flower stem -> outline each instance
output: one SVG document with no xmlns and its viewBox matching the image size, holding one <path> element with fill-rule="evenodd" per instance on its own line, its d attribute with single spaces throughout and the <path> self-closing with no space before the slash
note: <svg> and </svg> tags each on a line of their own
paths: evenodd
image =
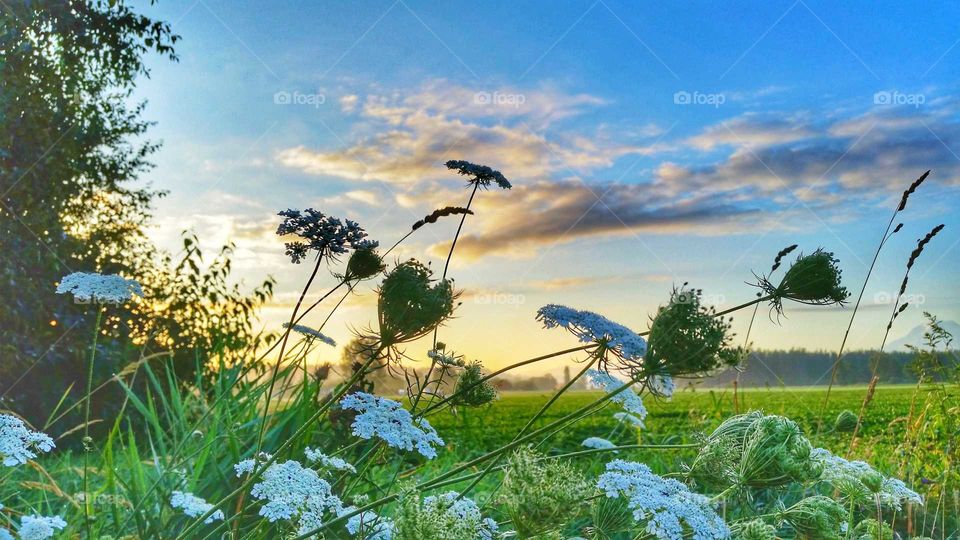
<svg viewBox="0 0 960 540">
<path fill-rule="evenodd" d="M 88 368 L 87 387 L 87 392 L 84 417 L 84 435 L 82 443 L 84 454 L 84 468 L 83 481 L 85 530 L 88 538 L 92 538 L 91 523 L 91 511 L 89 485 L 89 454 L 91 450 L 92 442 L 89 435 L 91 401 L 90 397 L 93 385 L 94 365 L 103 310 L 102 306 L 97 305 L 97 315 L 94 330 L 93 342 L 91 348 Z"/>
</svg>

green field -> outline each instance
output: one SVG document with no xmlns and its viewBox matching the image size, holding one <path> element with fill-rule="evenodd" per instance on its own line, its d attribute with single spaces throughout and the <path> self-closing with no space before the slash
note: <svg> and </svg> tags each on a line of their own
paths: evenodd
<svg viewBox="0 0 960 540">
<path fill-rule="evenodd" d="M 554 452 L 568 452 L 580 449 L 582 440 L 591 436 L 605 437 L 618 444 L 674 444 L 695 442 L 700 434 L 707 433 L 726 418 L 736 413 L 732 390 L 726 389 L 680 391 L 669 401 L 644 398 L 649 413 L 644 431 L 619 425 L 612 415 L 621 409 L 612 405 L 561 430 L 544 441 L 540 448 Z M 507 443 L 553 394 L 545 392 L 513 392 L 504 394 L 486 410 L 444 412 L 431 417 L 430 421 L 445 439 L 454 454 L 460 459 Z M 850 434 L 833 432 L 832 419 L 843 410 L 859 412 L 867 387 L 836 387 L 832 392 L 820 436 L 816 436 L 818 419 L 826 391 L 822 386 L 797 388 L 740 390 L 737 397 L 739 412 L 760 409 L 767 413 L 787 416 L 800 424 L 815 444 L 843 454 L 850 442 Z M 893 467 L 897 459 L 893 451 L 901 439 L 903 416 L 909 412 L 916 390 L 915 386 L 880 386 L 866 412 L 854 456 L 869 461 L 884 470 Z M 602 394 L 594 392 L 573 392 L 563 396 L 533 425 L 532 430 L 546 425 L 598 398 Z M 638 451 L 635 456 L 666 465 L 678 459 L 691 456 L 693 452 L 671 451 L 668 459 L 663 451 Z M 916 398 L 922 402 L 924 389 L 919 391 Z"/>
</svg>

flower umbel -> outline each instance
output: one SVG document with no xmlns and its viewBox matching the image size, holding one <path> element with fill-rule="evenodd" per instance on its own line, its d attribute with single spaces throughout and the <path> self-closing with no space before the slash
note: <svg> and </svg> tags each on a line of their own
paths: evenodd
<svg viewBox="0 0 960 540">
<path fill-rule="evenodd" d="M 900 509 L 903 502 L 922 505 L 924 501 L 920 495 L 906 486 L 901 480 L 884 476 L 864 461 L 849 461 L 822 448 L 817 448 L 812 451 L 812 459 L 821 464 L 823 471 L 820 479 L 830 484 L 844 495 L 861 503 L 870 504 L 876 501 L 885 506 Z"/>
<path fill-rule="evenodd" d="M 330 346 L 336 347 L 336 341 L 317 330 L 303 325 L 297 324 L 290 325 L 290 323 L 283 323 L 283 328 L 287 329 L 291 329 L 311 339 L 316 339 Z"/>
<path fill-rule="evenodd" d="M 78 303 L 121 304 L 130 300 L 135 296 L 144 296 L 141 286 L 136 280 L 124 278 L 118 275 L 105 275 L 93 273 L 74 272 L 62 278 L 56 290 L 57 294 L 72 294 Z"/>
<path fill-rule="evenodd" d="M 588 448 L 595 449 L 609 449 L 616 448 L 615 444 L 608 440 L 600 437 L 588 437 L 582 441 L 581 445 Z"/>
<path fill-rule="evenodd" d="M 317 463 L 326 468 L 339 471 L 344 471 L 356 473 L 355 467 L 341 458 L 333 456 L 329 456 L 318 450 L 307 447 L 304 452 L 308 461 Z"/>
<path fill-rule="evenodd" d="M 433 283 L 431 269 L 413 259 L 396 266 L 385 278 L 379 289 L 378 314 L 381 341 L 385 347 L 419 338 L 428 333 L 452 315 L 456 296 L 451 281 L 446 279 Z"/>
<path fill-rule="evenodd" d="M 398 402 L 363 392 L 356 392 L 342 399 L 340 407 L 358 412 L 352 423 L 352 431 L 354 435 L 366 439 L 376 436 L 382 439 L 390 446 L 410 451 L 415 449 L 422 455 L 430 459 L 436 457 L 437 453 L 433 445 L 441 446 L 445 443 L 425 419 L 414 420 L 411 414 Z"/>
<path fill-rule="evenodd" d="M 451 170 L 455 170 L 462 175 L 472 177 L 468 180 L 468 184 L 484 188 L 488 188 L 490 184 L 494 182 L 502 189 L 511 189 L 512 185 L 500 172 L 487 166 L 475 164 L 461 160 L 451 160 L 446 162 L 446 167 Z"/>
<path fill-rule="evenodd" d="M 619 366 L 633 374 L 640 370 L 643 356 L 648 348 L 645 340 L 632 330 L 595 313 L 554 304 L 549 304 L 540 308 L 537 313 L 537 320 L 542 322 L 545 328 L 564 328 L 576 336 L 584 343 L 594 342 L 613 353 L 621 362 Z"/>
<path fill-rule="evenodd" d="M 460 540 L 464 539 L 481 540 L 492 540 L 498 529 L 497 523 L 492 519 L 483 517 L 479 508 L 472 499 L 460 497 L 459 492 L 451 491 L 439 495 L 426 497 L 421 501 L 415 491 L 407 491 L 401 496 L 396 518 L 393 540 Z"/>
<path fill-rule="evenodd" d="M 302 211 L 290 209 L 279 212 L 278 215 L 285 218 L 277 228 L 277 235 L 282 236 L 294 235 L 300 237 L 298 241 L 285 243 L 286 253 L 294 263 L 299 263 L 308 255 L 309 251 L 317 251 L 319 255 L 331 257 L 347 253 L 350 249 L 375 248 L 377 243 L 366 239 L 368 233 L 357 223 L 348 219 L 344 221 L 311 208 Z"/>
<path fill-rule="evenodd" d="M 254 485 L 250 495 L 257 500 L 266 501 L 259 513 L 270 521 L 297 519 L 300 535 L 322 525 L 324 515 L 328 513 L 336 514 L 343 506 L 339 498 L 332 493 L 330 484 L 315 471 L 304 467 L 298 462 L 293 460 L 270 465 L 263 473 L 261 482 Z"/>
<path fill-rule="evenodd" d="M 45 434 L 30 430 L 21 419 L 7 414 L 0 414 L 0 457 L 4 466 L 11 467 L 24 464 L 37 456 L 36 452 L 49 452 L 55 447 L 53 439 Z"/>
<path fill-rule="evenodd" d="M 683 484 L 675 480 L 663 478 L 655 474 L 645 464 L 621 460 L 614 460 L 606 465 L 606 471 L 599 478 L 596 486 L 610 498 L 625 498 L 636 522 L 646 523 L 646 532 L 662 540 L 681 540 L 684 536 L 685 528 L 692 533 L 694 540 L 724 539 L 730 537 L 730 531 L 721 517 L 716 513 L 707 497 L 692 492 Z"/>
<path fill-rule="evenodd" d="M 642 422 L 646 417 L 648 413 L 639 395 L 634 392 L 630 387 L 613 396 L 610 400 L 621 405 L 625 410 L 634 415 Z M 591 369 L 586 372 L 591 383 L 610 393 L 622 387 L 625 383 L 606 372 Z"/>
<path fill-rule="evenodd" d="M 769 296 L 773 310 L 782 314 L 782 303 L 784 299 L 810 305 L 820 305 L 843 304 L 851 294 L 841 284 L 841 271 L 838 265 L 838 261 L 831 252 L 826 252 L 821 248 L 809 255 L 800 255 L 787 271 L 779 285 L 774 286 L 767 277 L 761 277 L 756 285 Z"/>
<path fill-rule="evenodd" d="M 26 515 L 21 518 L 21 524 L 18 532 L 20 540 L 45 540 L 53 537 L 57 531 L 65 528 L 68 524 L 59 516 L 53 516 L 49 517 L 36 515 L 28 516 Z"/>
<path fill-rule="evenodd" d="M 196 518 L 201 516 L 213 509 L 214 505 L 207 502 L 203 499 L 187 492 L 173 491 L 171 496 L 170 505 L 174 508 L 181 509 L 185 515 Z M 205 519 L 204 523 L 208 524 L 225 518 L 224 514 L 221 510 L 217 510 Z"/>
</svg>

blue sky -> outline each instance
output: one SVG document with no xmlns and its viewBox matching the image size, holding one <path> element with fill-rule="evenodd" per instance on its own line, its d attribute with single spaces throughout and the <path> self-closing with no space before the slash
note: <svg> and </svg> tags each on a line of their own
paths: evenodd
<svg viewBox="0 0 960 540">
<path fill-rule="evenodd" d="M 494 166 L 514 182 L 514 190 L 481 192 L 457 253 L 452 273 L 466 293 L 459 318 L 444 331 L 446 342 L 495 366 L 570 343 L 570 337 L 539 329 L 533 317 L 538 306 L 551 302 L 592 309 L 642 331 L 673 285 L 690 281 L 721 309 L 751 297 L 751 271 L 765 272 L 778 249 L 797 242 L 807 252 L 822 246 L 839 256 L 847 286 L 858 291 L 881 233 L 904 188 L 926 168 L 934 171 L 903 215 L 904 229 L 889 243 L 879 261 L 851 340 L 854 347 L 878 346 L 890 310 L 885 297 L 899 285 L 905 262 L 918 237 L 941 221 L 948 225 L 914 269 L 910 289 L 915 305 L 898 322 L 894 337 L 919 324 L 921 308 L 947 319 L 960 319 L 956 205 L 960 198 L 960 101 L 955 97 L 960 63 L 959 5 L 946 3 L 918 8 L 903 3 L 757 2 L 748 4 L 597 2 L 512 3 L 381 1 L 373 2 L 293 3 L 190 0 L 141 6 L 146 13 L 170 21 L 181 36 L 179 64 L 152 60 L 152 78 L 141 82 L 137 97 L 148 100 L 147 116 L 158 122 L 151 135 L 165 142 L 148 180 L 171 194 L 158 205 L 155 238 L 173 248 L 180 230 L 191 226 L 210 248 L 230 239 L 238 244 L 237 274 L 250 284 L 270 273 L 279 279 L 278 295 L 263 321 L 276 326 L 310 269 L 288 264 L 274 235 L 278 209 L 311 207 L 358 221 L 389 245 L 417 219 L 439 206 L 464 204 L 463 181 L 442 168 L 446 159 L 465 159 Z M 757 347 L 837 348 L 850 311 L 791 307 L 780 326 L 763 317 L 749 338 Z M 455 226 L 452 222 L 423 228 L 399 254 L 439 263 Z M 341 341 L 376 317 L 370 292 L 350 301 L 326 330 Z M 748 316 L 734 322 L 742 337 Z"/>
</svg>

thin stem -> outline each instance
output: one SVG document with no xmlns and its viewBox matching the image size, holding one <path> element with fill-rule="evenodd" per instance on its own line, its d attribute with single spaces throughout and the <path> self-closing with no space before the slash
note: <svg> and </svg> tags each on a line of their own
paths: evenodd
<svg viewBox="0 0 960 540">
<path fill-rule="evenodd" d="M 103 310 L 102 306 L 97 305 L 97 315 L 94 329 L 94 333 L 88 367 L 87 388 L 87 399 L 85 404 L 84 423 L 84 437 L 82 442 L 84 454 L 84 471 L 83 478 L 84 508 L 85 528 L 88 538 L 92 538 L 90 507 L 89 474 L 89 455 L 92 443 L 89 436 L 91 400 L 89 397 L 92 391 L 94 370 L 94 365 Z"/>
</svg>

